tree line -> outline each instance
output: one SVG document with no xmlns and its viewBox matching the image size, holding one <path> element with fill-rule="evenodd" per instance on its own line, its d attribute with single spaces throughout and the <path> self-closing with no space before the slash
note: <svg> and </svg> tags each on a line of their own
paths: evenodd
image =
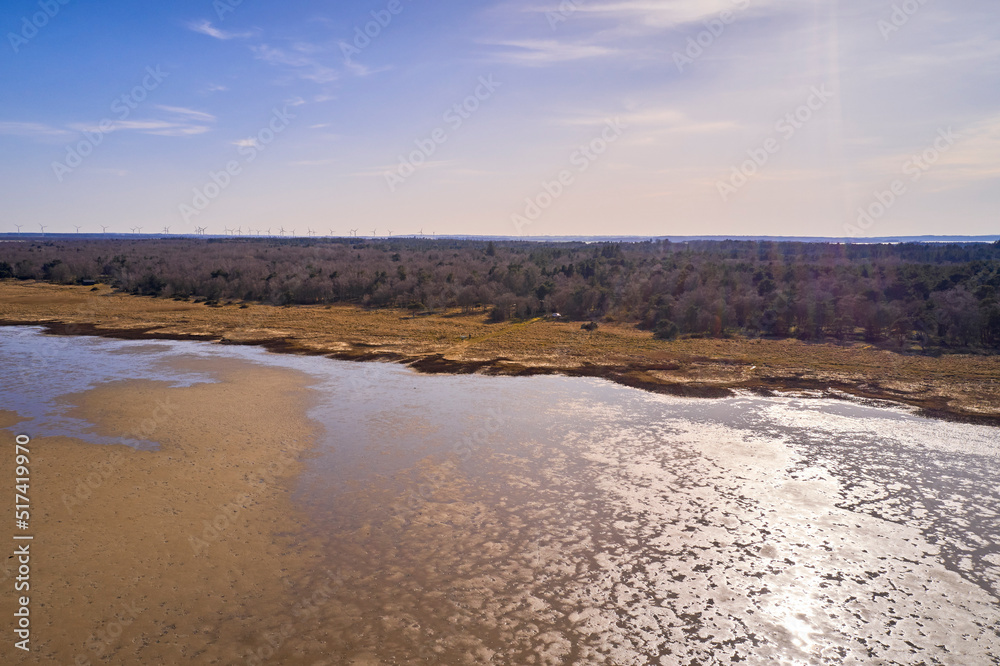
<svg viewBox="0 0 1000 666">
<path fill-rule="evenodd" d="M 251 301 L 281 305 L 347 303 L 377 308 L 405 308 L 424 311 L 458 307 L 467 312 L 487 311 L 494 322 L 553 313 L 585 322 L 622 321 L 655 331 L 656 337 L 742 335 L 905 343 L 962 348 L 1000 349 L 1000 244 L 845 244 L 737 241 L 611 243 L 490 241 L 435 239 L 114 239 L 42 240 L 0 243 L 0 278 L 31 279 L 70 285 L 100 280 L 131 294 L 209 302 Z"/>
</svg>

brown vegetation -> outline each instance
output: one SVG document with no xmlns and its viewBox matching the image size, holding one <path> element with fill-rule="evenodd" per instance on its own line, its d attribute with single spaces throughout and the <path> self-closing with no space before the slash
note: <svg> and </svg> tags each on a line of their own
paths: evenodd
<svg viewBox="0 0 1000 666">
<path fill-rule="evenodd" d="M 651 333 L 623 323 L 602 323 L 597 331 L 581 330 L 579 324 L 542 318 L 492 324 L 486 313 L 464 314 L 460 309 L 422 316 L 403 310 L 372 310 L 354 306 L 276 306 L 252 304 L 218 306 L 120 294 L 105 286 L 93 288 L 8 280 L 0 282 L 0 324 L 44 324 L 52 333 L 98 335 L 125 338 L 164 338 L 214 340 L 229 344 L 256 344 L 280 352 L 313 354 L 348 360 L 382 360 L 407 363 L 420 372 L 478 372 L 507 375 L 562 374 L 607 378 L 626 385 L 672 394 L 715 397 L 740 389 L 765 392 L 788 390 L 839 391 L 861 397 L 891 400 L 917 406 L 932 414 L 1000 423 L 1000 356 L 950 353 L 936 357 L 893 351 L 864 343 L 808 342 L 792 339 L 710 338 L 659 340 Z"/>
<path fill-rule="evenodd" d="M 582 322 L 626 321 L 668 340 L 678 336 L 742 336 L 893 343 L 899 348 L 1000 350 L 1000 244 L 855 244 L 728 241 L 672 243 L 663 240 L 638 243 L 551 243 L 500 241 L 444 240 L 114 238 L 39 240 L 0 243 L 0 278 L 36 279 L 59 284 L 83 284 L 100 280 L 129 293 L 217 304 L 232 301 L 285 305 L 348 304 L 422 312 L 460 309 L 465 313 L 487 311 L 495 323 L 556 313 Z"/>
</svg>

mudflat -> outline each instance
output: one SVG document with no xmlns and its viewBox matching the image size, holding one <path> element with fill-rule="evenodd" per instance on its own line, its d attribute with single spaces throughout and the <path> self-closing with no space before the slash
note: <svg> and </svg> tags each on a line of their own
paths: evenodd
<svg viewBox="0 0 1000 666">
<path fill-rule="evenodd" d="M 219 381 L 178 388 L 154 381 L 115 382 L 67 397 L 67 412 L 96 424 L 101 435 L 134 437 L 137 432 L 159 445 L 158 451 L 92 444 L 72 438 L 47 438 L 31 441 L 31 590 L 32 652 L 5 647 L 4 663 L 69 664 L 245 663 L 264 631 L 290 617 L 315 555 L 300 534 L 301 518 L 289 498 L 290 482 L 299 471 L 301 454 L 314 444 L 314 425 L 306 417 L 309 392 L 307 378 L 294 372 L 219 360 L 209 368 Z M 31 432 L 31 425 L 10 412 L 0 412 L 0 422 Z M 13 594 L 4 594 L 1 613 L 13 617 Z M 17 565 L 5 556 L 3 578 L 9 581 Z"/>
<path fill-rule="evenodd" d="M 56 333 L 140 339 L 195 339 L 261 345 L 276 351 L 320 355 L 349 360 L 388 360 L 405 363 L 422 372 L 484 373 L 506 375 L 559 374 L 602 377 L 630 386 L 677 395 L 723 396 L 738 388 L 765 393 L 786 390 L 841 392 L 865 398 L 890 400 L 916 406 L 931 415 L 1000 424 L 1000 356 L 967 354 L 928 355 L 880 348 L 865 344 L 740 338 L 663 341 L 630 325 L 604 322 L 597 331 L 584 331 L 578 323 L 542 319 L 502 324 L 489 323 L 485 313 L 448 312 L 421 316 L 398 310 L 371 310 L 354 306 L 308 306 L 280 307 L 256 304 L 232 304 L 217 306 L 115 293 L 107 286 L 83 287 L 0 280 L 0 325 L 39 324 Z"/>
</svg>

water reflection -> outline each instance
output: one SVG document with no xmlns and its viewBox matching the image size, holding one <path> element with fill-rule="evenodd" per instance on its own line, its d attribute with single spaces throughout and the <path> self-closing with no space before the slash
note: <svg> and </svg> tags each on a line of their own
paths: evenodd
<svg viewBox="0 0 1000 666">
<path fill-rule="evenodd" d="M 709 401 L 658 396 L 596 380 L 551 377 L 519 378 L 419 376 L 399 366 L 270 355 L 259 350 L 187 342 L 147 344 L 75 338 L 58 359 L 60 379 L 49 386 L 19 385 L 26 392 L 8 402 L 54 432 L 85 426 L 60 419 L 58 395 L 118 378 L 156 378 L 177 383 L 213 380 L 199 365 L 221 356 L 299 369 L 315 377 L 316 406 L 310 412 L 327 430 L 297 487 L 297 500 L 312 516 L 310 537 L 325 543 L 322 570 L 340 572 L 332 600 L 301 624 L 284 649 L 299 657 L 336 658 L 335 663 L 677 664 L 682 663 L 990 663 L 1000 651 L 1000 486 L 995 477 L 1000 449 L 995 429 L 922 419 L 907 411 L 835 400 L 741 396 Z M 43 348 L 50 339 L 31 331 L 0 330 L 3 372 L 18 372 L 33 346 Z M 298 580 L 300 596 L 316 586 L 316 577 Z"/>
</svg>

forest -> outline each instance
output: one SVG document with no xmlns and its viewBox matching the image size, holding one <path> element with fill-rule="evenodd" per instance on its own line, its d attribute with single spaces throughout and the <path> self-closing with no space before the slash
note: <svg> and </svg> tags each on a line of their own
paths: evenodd
<svg viewBox="0 0 1000 666">
<path fill-rule="evenodd" d="M 283 306 L 346 303 L 372 308 L 398 308 L 421 312 L 449 310 L 484 313 L 497 322 L 555 313 L 587 323 L 623 322 L 654 331 L 658 338 L 744 335 L 813 340 L 853 340 L 941 348 L 1000 350 L 1000 244 L 852 244 L 734 241 L 608 243 L 493 241 L 436 239 L 112 238 L 36 239 L 0 242 L 0 278 L 70 284 L 105 283 L 132 294 L 206 302 L 210 305 L 238 302 L 259 302 Z"/>
</svg>

